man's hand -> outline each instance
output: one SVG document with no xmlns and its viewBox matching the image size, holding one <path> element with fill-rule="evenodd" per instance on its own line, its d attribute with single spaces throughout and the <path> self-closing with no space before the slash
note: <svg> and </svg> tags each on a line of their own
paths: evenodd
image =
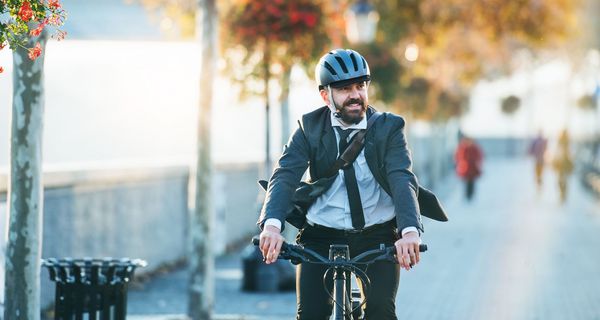
<svg viewBox="0 0 600 320">
<path fill-rule="evenodd" d="M 420 238 L 417 232 L 412 231 L 403 235 L 402 238 L 396 241 L 395 244 L 398 262 L 403 269 L 409 270 L 412 266 L 417 264 L 420 260 L 419 246 L 420 242 Z"/>
<path fill-rule="evenodd" d="M 276 227 L 271 225 L 267 225 L 261 233 L 260 238 L 259 247 L 263 255 L 265 263 L 270 264 L 276 261 L 278 257 L 281 247 L 284 241 L 284 239 L 281 234 L 281 230 Z"/>
</svg>

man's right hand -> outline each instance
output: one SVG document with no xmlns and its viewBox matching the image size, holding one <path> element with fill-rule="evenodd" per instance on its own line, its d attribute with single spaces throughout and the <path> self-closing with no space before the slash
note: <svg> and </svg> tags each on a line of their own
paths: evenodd
<svg viewBox="0 0 600 320">
<path fill-rule="evenodd" d="M 260 238 L 259 247 L 261 251 L 264 258 L 265 263 L 269 264 L 274 263 L 277 259 L 282 245 L 284 241 L 284 239 L 279 228 L 271 225 L 266 225 L 263 230 L 260 234 Z"/>
</svg>

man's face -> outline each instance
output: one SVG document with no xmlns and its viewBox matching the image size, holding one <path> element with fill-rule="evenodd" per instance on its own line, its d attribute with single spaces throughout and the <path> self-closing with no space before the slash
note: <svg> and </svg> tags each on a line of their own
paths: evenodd
<svg viewBox="0 0 600 320">
<path fill-rule="evenodd" d="M 338 88 L 331 88 L 333 99 L 336 107 L 340 113 L 342 121 L 348 124 L 354 124 L 360 122 L 365 115 L 368 104 L 368 95 L 367 90 L 368 86 L 366 82 L 360 82 L 358 83 L 350 84 L 346 86 Z M 328 93 L 323 89 L 322 94 L 327 103 L 327 97 Z"/>
</svg>

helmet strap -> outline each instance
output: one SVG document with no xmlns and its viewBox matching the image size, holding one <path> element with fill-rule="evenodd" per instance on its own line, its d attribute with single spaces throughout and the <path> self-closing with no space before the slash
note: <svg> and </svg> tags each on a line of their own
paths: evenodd
<svg viewBox="0 0 600 320">
<path fill-rule="evenodd" d="M 330 108 L 336 118 L 341 118 L 341 115 L 339 110 L 342 110 L 336 106 L 333 96 L 331 86 L 329 85 L 328 84 L 327 89 L 330 102 Z"/>
</svg>

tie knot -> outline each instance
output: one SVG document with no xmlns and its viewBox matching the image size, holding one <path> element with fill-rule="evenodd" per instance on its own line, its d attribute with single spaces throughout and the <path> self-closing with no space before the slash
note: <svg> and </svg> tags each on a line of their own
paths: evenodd
<svg viewBox="0 0 600 320">
<path fill-rule="evenodd" d="M 347 141 L 347 140 L 349 136 L 354 130 L 352 129 L 348 129 L 344 130 L 340 128 L 342 127 L 336 127 L 338 131 L 340 137 L 340 141 L 348 142 Z"/>
</svg>

